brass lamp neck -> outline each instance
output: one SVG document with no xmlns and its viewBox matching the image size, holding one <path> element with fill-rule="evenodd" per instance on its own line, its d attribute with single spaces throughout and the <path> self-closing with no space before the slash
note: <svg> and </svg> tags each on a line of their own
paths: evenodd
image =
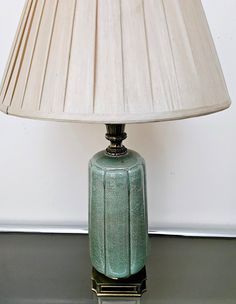
<svg viewBox="0 0 236 304">
<path fill-rule="evenodd" d="M 107 140 L 108 140 L 111 142 L 106 151 L 107 154 L 113 156 L 119 156 L 123 155 L 127 153 L 127 149 L 123 144 L 122 146 L 122 141 L 126 139 L 127 138 L 127 134 L 123 131 L 125 131 L 125 124 L 106 124 L 106 126 L 107 132 L 105 136 Z"/>
</svg>

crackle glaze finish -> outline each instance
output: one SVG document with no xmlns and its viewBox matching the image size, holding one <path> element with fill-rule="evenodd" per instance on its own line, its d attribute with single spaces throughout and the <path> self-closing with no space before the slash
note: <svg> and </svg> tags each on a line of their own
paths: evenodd
<svg viewBox="0 0 236 304">
<path fill-rule="evenodd" d="M 96 154 L 91 160 L 89 166 L 89 176 L 90 182 L 89 197 L 89 223 L 90 245 L 90 254 L 92 265 L 100 272 L 111 278 L 125 278 L 140 271 L 144 266 L 146 261 L 147 253 L 148 232 L 147 225 L 147 214 L 145 176 L 145 164 L 143 158 L 136 152 L 129 150 L 127 154 L 122 156 L 116 157 L 109 156 L 103 151 Z"/>
</svg>

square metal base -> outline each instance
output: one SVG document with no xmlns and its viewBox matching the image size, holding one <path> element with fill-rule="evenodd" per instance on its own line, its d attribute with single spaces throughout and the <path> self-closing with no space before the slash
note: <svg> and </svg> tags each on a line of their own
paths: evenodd
<svg viewBox="0 0 236 304">
<path fill-rule="evenodd" d="M 147 281 L 146 272 L 145 266 L 139 273 L 133 275 L 128 278 L 124 279 L 111 279 L 100 273 L 93 267 L 92 274 L 92 290 L 100 297 L 107 297 L 105 296 L 114 297 L 141 297 L 146 290 L 146 279 Z"/>
</svg>

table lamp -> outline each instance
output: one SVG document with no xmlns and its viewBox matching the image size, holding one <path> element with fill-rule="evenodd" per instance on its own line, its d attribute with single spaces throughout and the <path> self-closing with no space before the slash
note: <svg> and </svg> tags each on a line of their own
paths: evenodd
<svg viewBox="0 0 236 304">
<path fill-rule="evenodd" d="M 106 138 L 111 142 L 107 149 L 96 154 L 89 163 L 89 223 L 90 255 L 93 268 L 93 289 L 100 295 L 141 295 L 145 288 L 145 263 L 147 257 L 148 235 L 145 165 L 143 158 L 134 151 L 126 149 L 122 142 L 126 137 L 125 124 L 156 122 L 181 119 L 209 114 L 226 109 L 230 106 L 230 100 L 203 8 L 200 0 L 27 0 L 24 9 L 1 86 L 0 97 L 0 109 L 5 113 L 22 117 L 60 121 L 92 123 L 104 123 L 107 128 Z"/>
</svg>

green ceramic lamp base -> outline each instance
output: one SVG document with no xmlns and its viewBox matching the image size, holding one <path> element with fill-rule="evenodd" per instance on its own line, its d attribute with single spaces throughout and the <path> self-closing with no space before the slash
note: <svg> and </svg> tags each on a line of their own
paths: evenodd
<svg viewBox="0 0 236 304">
<path fill-rule="evenodd" d="M 94 268 L 100 273 L 111 279 L 123 279 L 128 278 L 138 273 L 142 270 L 146 263 L 148 235 L 147 217 L 145 163 L 143 159 L 138 153 L 126 149 L 121 143 L 126 136 L 123 125 L 109 125 L 106 137 L 111 140 L 111 144 L 106 151 L 102 151 L 98 153 L 91 159 L 89 167 L 90 190 L 89 193 L 89 221 L 90 253 L 91 261 Z"/>
</svg>

